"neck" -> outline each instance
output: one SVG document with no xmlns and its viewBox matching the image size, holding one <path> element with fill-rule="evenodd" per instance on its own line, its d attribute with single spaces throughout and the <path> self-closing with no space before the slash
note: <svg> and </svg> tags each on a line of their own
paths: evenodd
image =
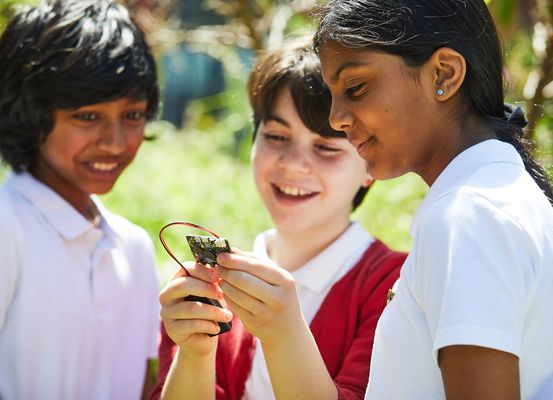
<svg viewBox="0 0 553 400">
<path fill-rule="evenodd" d="M 99 214 L 89 194 L 80 190 L 75 190 L 74 185 L 57 172 L 39 155 L 34 165 L 28 170 L 35 178 L 43 183 L 54 191 L 66 201 L 81 214 L 88 219 L 92 208 Z"/>
<path fill-rule="evenodd" d="M 350 221 L 348 220 L 341 224 L 334 225 L 332 230 L 318 229 L 309 231 L 297 232 L 289 232 L 277 228 L 276 234 L 272 241 L 267 244 L 270 258 L 280 266 L 289 271 L 297 270 L 317 255 L 333 242 L 349 227 Z"/>
<path fill-rule="evenodd" d="M 418 173 L 430 187 L 441 173 L 454 158 L 465 150 L 481 142 L 491 139 L 498 139 L 492 128 L 486 122 L 476 118 L 469 118 L 463 123 L 455 126 L 451 125 L 445 128 L 454 133 L 448 136 L 444 135 L 442 136 L 449 138 L 443 142 L 434 150 L 432 161 L 426 164 L 427 168 L 419 173 Z"/>
</svg>

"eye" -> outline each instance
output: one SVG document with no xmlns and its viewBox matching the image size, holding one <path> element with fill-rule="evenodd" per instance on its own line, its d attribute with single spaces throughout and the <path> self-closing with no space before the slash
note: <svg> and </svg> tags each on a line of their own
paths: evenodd
<svg viewBox="0 0 553 400">
<path fill-rule="evenodd" d="M 345 94 L 346 96 L 351 97 L 357 97 L 361 95 L 361 90 L 364 86 L 364 83 L 361 83 L 361 84 L 347 88 L 346 87 Z"/>
<path fill-rule="evenodd" d="M 270 142 L 276 142 L 276 143 L 280 142 L 284 142 L 288 140 L 285 136 L 273 133 L 264 133 L 263 135 L 266 140 Z"/>
<path fill-rule="evenodd" d="M 316 149 L 320 152 L 327 155 L 332 155 L 341 152 L 341 149 L 337 147 L 331 146 L 333 145 L 323 144 L 319 144 L 315 145 Z"/>
<path fill-rule="evenodd" d="M 144 111 L 132 111 L 125 113 L 125 118 L 131 120 L 135 121 L 140 120 L 145 118 L 145 116 L 146 116 Z"/>
<path fill-rule="evenodd" d="M 74 114 L 73 117 L 74 118 L 81 121 L 90 122 L 98 120 L 100 117 L 97 113 L 91 112 L 81 112 Z"/>
</svg>

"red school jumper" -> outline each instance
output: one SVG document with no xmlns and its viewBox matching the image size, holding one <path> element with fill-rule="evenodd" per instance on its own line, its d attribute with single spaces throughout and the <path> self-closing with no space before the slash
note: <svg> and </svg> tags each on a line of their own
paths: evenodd
<svg viewBox="0 0 553 400">
<path fill-rule="evenodd" d="M 406 258 L 406 254 L 393 251 L 376 239 L 367 249 L 358 263 L 343 277 L 335 283 L 321 305 L 310 325 L 314 337 L 326 366 L 338 390 L 339 399 L 363 399 L 368 380 L 372 348 L 377 321 L 386 304 L 387 293 L 398 278 L 401 266 Z M 234 317 L 231 331 L 219 336 L 216 360 L 216 400 L 240 400 L 244 393 L 246 381 L 250 372 L 254 351 L 254 338 L 245 328 L 239 319 Z M 159 399 L 161 391 L 177 348 L 161 323 L 161 341 L 159 347 L 159 360 L 158 383 L 151 395 L 150 399 Z"/>
</svg>

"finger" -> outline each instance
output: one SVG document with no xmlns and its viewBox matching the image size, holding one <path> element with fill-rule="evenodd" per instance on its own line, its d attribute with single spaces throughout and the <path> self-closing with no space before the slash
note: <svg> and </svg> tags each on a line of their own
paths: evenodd
<svg viewBox="0 0 553 400">
<path fill-rule="evenodd" d="M 203 264 L 189 261 L 189 262 L 184 263 L 186 270 L 190 276 L 203 280 L 207 282 L 218 282 L 219 278 L 214 268 Z"/>
<path fill-rule="evenodd" d="M 161 307 L 160 315 L 164 323 L 175 320 L 207 320 L 217 322 L 228 322 L 232 320 L 232 312 L 214 305 L 208 304 L 198 301 L 181 300 L 180 302 L 167 306 Z"/>
<path fill-rule="evenodd" d="M 169 305 L 179 302 L 184 298 L 190 295 L 215 299 L 222 299 L 223 295 L 222 291 L 217 283 L 204 281 L 191 276 L 182 276 L 168 282 L 159 295 L 159 301 L 162 306 Z"/>
<path fill-rule="evenodd" d="M 186 270 L 185 270 L 181 267 L 179 267 L 173 274 L 169 280 L 170 281 L 180 277 L 187 276 L 188 274 Z"/>
<path fill-rule="evenodd" d="M 255 297 L 231 284 L 224 281 L 220 283 L 224 293 L 224 297 L 229 307 L 234 310 L 234 308 L 230 305 L 238 306 L 242 309 L 246 310 L 250 313 L 256 315 L 260 313 L 264 309 L 265 305 L 261 300 Z"/>
<path fill-rule="evenodd" d="M 244 271 L 227 269 L 222 267 L 218 267 L 219 276 L 221 277 L 221 281 L 219 282 L 219 286 L 224 294 L 225 290 L 224 287 L 228 287 L 225 283 L 229 284 L 233 287 L 266 304 L 279 288 L 279 286 L 269 284 L 256 276 Z"/>
<path fill-rule="evenodd" d="M 232 253 L 234 254 L 238 254 L 238 255 L 250 257 L 256 258 L 258 257 L 254 254 L 256 253 L 241 250 L 237 248 L 233 247 L 232 249 Z"/>
<path fill-rule="evenodd" d="M 228 305 L 228 307 L 242 322 L 246 324 L 255 317 L 254 316 L 249 310 L 248 310 L 242 307 L 237 303 L 233 302 L 231 299 L 227 298 L 225 299 Z"/>
<path fill-rule="evenodd" d="M 221 270 L 227 269 L 244 271 L 272 285 L 280 285 L 285 283 L 292 279 L 289 273 L 272 262 L 268 260 L 261 260 L 255 257 L 246 256 L 238 254 L 228 253 L 221 253 L 217 259 L 219 266 L 216 271 L 220 274 Z M 222 269 L 219 267 L 225 267 Z"/>
<path fill-rule="evenodd" d="M 168 322 L 164 322 L 165 327 L 168 334 L 175 343 L 181 343 L 189 339 L 192 335 L 199 334 L 203 335 L 206 334 L 216 335 L 220 330 L 219 325 L 215 322 L 207 320 L 199 320 L 172 320 Z"/>
</svg>

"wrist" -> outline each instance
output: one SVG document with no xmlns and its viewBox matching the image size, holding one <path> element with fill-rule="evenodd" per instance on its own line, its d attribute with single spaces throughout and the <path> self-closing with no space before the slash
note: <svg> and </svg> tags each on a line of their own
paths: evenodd
<svg viewBox="0 0 553 400">
<path fill-rule="evenodd" d="M 306 340 L 312 340 L 312 334 L 306 322 L 302 318 L 301 320 L 289 325 L 293 328 L 285 328 L 275 331 L 270 335 L 258 338 L 264 349 L 276 349 L 274 350 L 280 349 L 293 348 L 300 343 L 305 343 Z"/>
<path fill-rule="evenodd" d="M 205 346 L 205 343 L 196 346 L 184 345 L 179 345 L 176 357 L 187 360 L 187 362 L 196 362 L 201 363 L 215 358 L 217 347 L 218 342 L 216 338 L 213 340 L 214 344 L 210 346 Z"/>
</svg>

